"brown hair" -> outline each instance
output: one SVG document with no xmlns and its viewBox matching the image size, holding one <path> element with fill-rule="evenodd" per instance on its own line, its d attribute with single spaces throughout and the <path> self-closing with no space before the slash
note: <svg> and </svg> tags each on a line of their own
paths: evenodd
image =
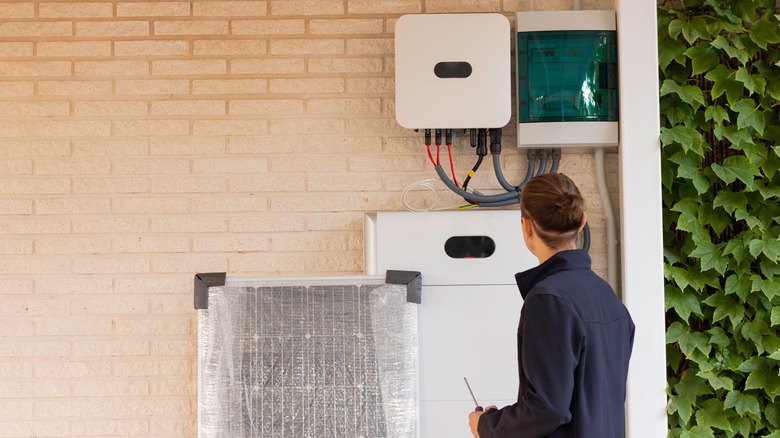
<svg viewBox="0 0 780 438">
<path fill-rule="evenodd" d="M 550 173 L 536 176 L 529 181 L 523 189 L 520 201 L 521 215 L 532 220 L 537 233 L 544 243 L 552 248 L 559 248 L 576 239 L 578 231 L 581 225 L 584 212 L 584 200 L 574 182 L 565 175 L 558 173 Z"/>
</svg>

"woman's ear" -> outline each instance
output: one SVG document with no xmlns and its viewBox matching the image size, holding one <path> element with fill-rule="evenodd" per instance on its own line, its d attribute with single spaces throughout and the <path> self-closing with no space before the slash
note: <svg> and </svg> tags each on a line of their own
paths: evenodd
<svg viewBox="0 0 780 438">
<path fill-rule="evenodd" d="M 580 226 L 578 230 L 578 233 L 582 231 L 585 226 L 587 222 L 587 215 L 584 211 L 583 213 L 582 220 Z"/>
</svg>

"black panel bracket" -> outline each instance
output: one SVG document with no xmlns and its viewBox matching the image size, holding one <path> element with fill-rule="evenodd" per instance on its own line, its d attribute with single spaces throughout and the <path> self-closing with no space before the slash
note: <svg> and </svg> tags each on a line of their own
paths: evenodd
<svg viewBox="0 0 780 438">
<path fill-rule="evenodd" d="M 389 284 L 402 284 L 407 286 L 407 302 L 412 303 L 421 304 L 421 299 L 422 277 L 420 272 L 416 271 L 387 270 L 386 275 L 385 282 Z"/>
<path fill-rule="evenodd" d="M 222 272 L 220 273 L 199 273 L 194 275 L 194 308 L 199 310 L 208 309 L 208 291 L 210 287 L 217 287 L 225 285 L 226 273 Z"/>
</svg>

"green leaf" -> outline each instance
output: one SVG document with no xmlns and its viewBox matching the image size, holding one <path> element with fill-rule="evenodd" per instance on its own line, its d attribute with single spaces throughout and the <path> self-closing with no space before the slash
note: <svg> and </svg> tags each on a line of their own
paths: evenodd
<svg viewBox="0 0 780 438">
<path fill-rule="evenodd" d="M 689 430 L 684 430 L 680 436 L 680 438 L 715 438 L 713 431 L 708 427 L 698 425 L 693 427 Z"/>
<path fill-rule="evenodd" d="M 701 204 L 698 213 L 698 217 L 702 224 L 710 227 L 719 237 L 726 228 L 730 226 L 732 222 L 731 217 L 722 210 L 713 208 L 710 204 Z"/>
<path fill-rule="evenodd" d="M 763 95 L 767 82 L 764 78 L 754 75 L 750 74 L 745 67 L 740 67 L 737 71 L 735 75 L 736 80 L 743 83 L 750 92 L 750 94 L 758 93 L 759 95 Z"/>
<path fill-rule="evenodd" d="M 749 244 L 750 253 L 755 259 L 758 255 L 763 253 L 770 261 L 776 262 L 780 257 L 780 240 L 771 236 L 765 235 L 760 239 L 753 239 Z"/>
<path fill-rule="evenodd" d="M 717 50 L 708 43 L 704 42 L 692 47 L 685 51 L 686 56 L 691 59 L 692 65 L 692 74 L 695 75 L 701 74 L 711 70 L 720 64 L 720 56 Z"/>
<path fill-rule="evenodd" d="M 723 166 L 713 162 L 711 167 L 717 176 L 723 181 L 730 184 L 738 179 L 745 184 L 747 190 L 752 190 L 754 185 L 754 178 L 759 175 L 758 170 L 749 161 L 746 156 L 732 156 L 723 160 Z"/>
<path fill-rule="evenodd" d="M 659 44 L 658 51 L 659 49 L 659 64 L 662 70 L 666 70 L 669 64 L 673 61 L 682 66 L 685 66 L 686 59 L 685 55 L 686 45 L 680 41 L 674 40 L 666 40 L 663 44 Z"/>
<path fill-rule="evenodd" d="M 700 260 L 702 271 L 706 271 L 710 269 L 713 269 L 721 275 L 725 272 L 728 264 L 728 260 L 722 256 L 722 250 L 714 244 L 710 242 L 700 242 L 697 248 L 689 254 L 692 257 L 700 258 Z"/>
<path fill-rule="evenodd" d="M 760 20 L 754 24 L 749 35 L 751 39 L 762 49 L 767 49 L 767 43 L 776 43 L 780 42 L 780 35 L 778 32 L 778 26 L 777 22 L 770 22 L 767 20 Z"/>
<path fill-rule="evenodd" d="M 728 346 L 730 342 L 729 336 L 725 332 L 722 327 L 714 327 L 707 332 L 711 335 L 710 339 L 710 343 L 719 346 L 720 348 L 724 348 Z"/>
<path fill-rule="evenodd" d="M 680 152 L 669 158 L 669 161 L 678 164 L 677 177 L 691 180 L 698 194 L 700 195 L 708 191 L 710 187 L 710 182 L 705 174 L 701 164 L 701 157 L 694 157 L 684 152 Z"/>
<path fill-rule="evenodd" d="M 740 192 L 732 192 L 728 190 L 720 190 L 713 201 L 713 207 L 722 207 L 727 213 L 732 214 L 737 210 L 746 210 L 748 201 L 746 196 Z"/>
<path fill-rule="evenodd" d="M 725 121 L 729 121 L 729 117 L 728 113 L 725 109 L 718 105 L 708 106 L 705 112 L 705 120 L 711 120 L 716 123 L 720 124 Z"/>
<path fill-rule="evenodd" d="M 714 133 L 717 139 L 721 140 L 725 138 L 735 146 L 754 143 L 754 141 L 750 134 L 746 130 L 737 128 L 735 125 L 715 125 Z"/>
<path fill-rule="evenodd" d="M 765 321 L 760 319 L 755 319 L 747 323 L 742 326 L 741 334 L 747 339 L 753 341 L 755 347 L 759 354 L 763 354 L 764 350 L 763 343 L 763 337 L 769 327 Z"/>
<path fill-rule="evenodd" d="M 677 94 L 680 98 L 683 101 L 694 107 L 694 109 L 698 108 L 705 103 L 701 89 L 699 87 L 691 85 L 681 85 L 670 79 L 666 79 L 662 84 L 660 92 L 662 96 L 672 93 Z"/>
<path fill-rule="evenodd" d="M 713 99 L 717 98 L 725 93 L 729 104 L 733 105 L 737 100 L 743 96 L 744 85 L 735 79 L 735 73 L 723 65 L 721 64 L 716 67 L 705 75 L 706 79 L 713 82 L 711 93 Z"/>
<path fill-rule="evenodd" d="M 780 306 L 773 306 L 772 310 L 771 311 L 771 326 L 775 326 L 779 324 L 780 324 Z"/>
<path fill-rule="evenodd" d="M 780 428 L 780 407 L 773 403 L 764 406 L 764 415 L 768 422 L 775 428 Z"/>
<path fill-rule="evenodd" d="M 733 46 L 722 36 L 718 36 L 715 40 L 712 41 L 712 46 L 718 49 L 725 51 L 728 56 L 732 58 L 737 59 L 743 66 L 747 63 L 749 59 L 747 55 L 744 51 L 738 49 Z"/>
<path fill-rule="evenodd" d="M 702 310 L 699 301 L 699 297 L 693 293 L 686 293 L 680 290 L 679 288 L 667 286 L 665 289 L 665 300 L 666 310 L 673 309 L 685 322 L 689 319 L 691 312 L 703 318 Z"/>
<path fill-rule="evenodd" d="M 740 299 L 744 301 L 749 293 L 752 291 L 752 281 L 746 276 L 736 274 L 732 274 L 726 279 L 725 286 L 725 291 L 726 295 L 732 294 L 736 294 Z"/>
<path fill-rule="evenodd" d="M 714 309 L 712 321 L 717 322 L 728 317 L 732 327 L 736 327 L 743 319 L 745 314 L 745 307 L 742 302 L 734 298 L 733 295 L 724 295 L 724 293 L 719 291 L 704 300 L 703 302 Z"/>
<path fill-rule="evenodd" d="M 723 430 L 730 430 L 731 426 L 723 406 L 723 402 L 717 399 L 709 399 L 702 404 L 701 409 L 696 412 L 696 421 L 699 426 L 710 428 L 715 428 Z"/>
<path fill-rule="evenodd" d="M 666 128 L 662 127 L 660 138 L 662 143 L 666 146 L 675 143 L 680 144 L 685 151 L 692 151 L 698 155 L 703 156 L 703 148 L 702 150 L 703 139 L 702 135 L 693 128 L 682 125 L 678 125 L 671 128 Z"/>
<path fill-rule="evenodd" d="M 744 394 L 738 391 L 730 391 L 725 398 L 724 407 L 729 408 L 734 408 L 740 416 L 744 416 L 747 413 L 751 413 L 759 418 L 761 417 L 759 403 L 755 396 Z"/>
<path fill-rule="evenodd" d="M 780 284 L 772 280 L 765 279 L 760 276 L 756 274 L 752 274 L 752 284 L 751 291 L 757 291 L 761 292 L 768 298 L 766 299 L 772 300 L 776 296 L 780 296 Z"/>
<path fill-rule="evenodd" d="M 738 113 L 737 124 L 738 128 L 743 129 L 747 127 L 753 127 L 759 135 L 763 133 L 766 123 L 763 112 L 758 110 L 754 101 L 750 99 L 743 99 L 732 105 L 732 109 Z"/>
</svg>

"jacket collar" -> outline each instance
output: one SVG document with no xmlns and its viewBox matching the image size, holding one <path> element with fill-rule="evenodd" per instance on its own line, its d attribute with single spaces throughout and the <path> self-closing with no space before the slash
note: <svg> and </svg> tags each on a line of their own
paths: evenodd
<svg viewBox="0 0 780 438">
<path fill-rule="evenodd" d="M 530 290 L 538 283 L 554 273 L 566 270 L 583 269 L 591 269 L 591 260 L 587 252 L 583 250 L 565 250 L 557 253 L 541 264 L 533 268 L 516 274 L 515 278 L 522 297 L 525 299 Z"/>
</svg>

